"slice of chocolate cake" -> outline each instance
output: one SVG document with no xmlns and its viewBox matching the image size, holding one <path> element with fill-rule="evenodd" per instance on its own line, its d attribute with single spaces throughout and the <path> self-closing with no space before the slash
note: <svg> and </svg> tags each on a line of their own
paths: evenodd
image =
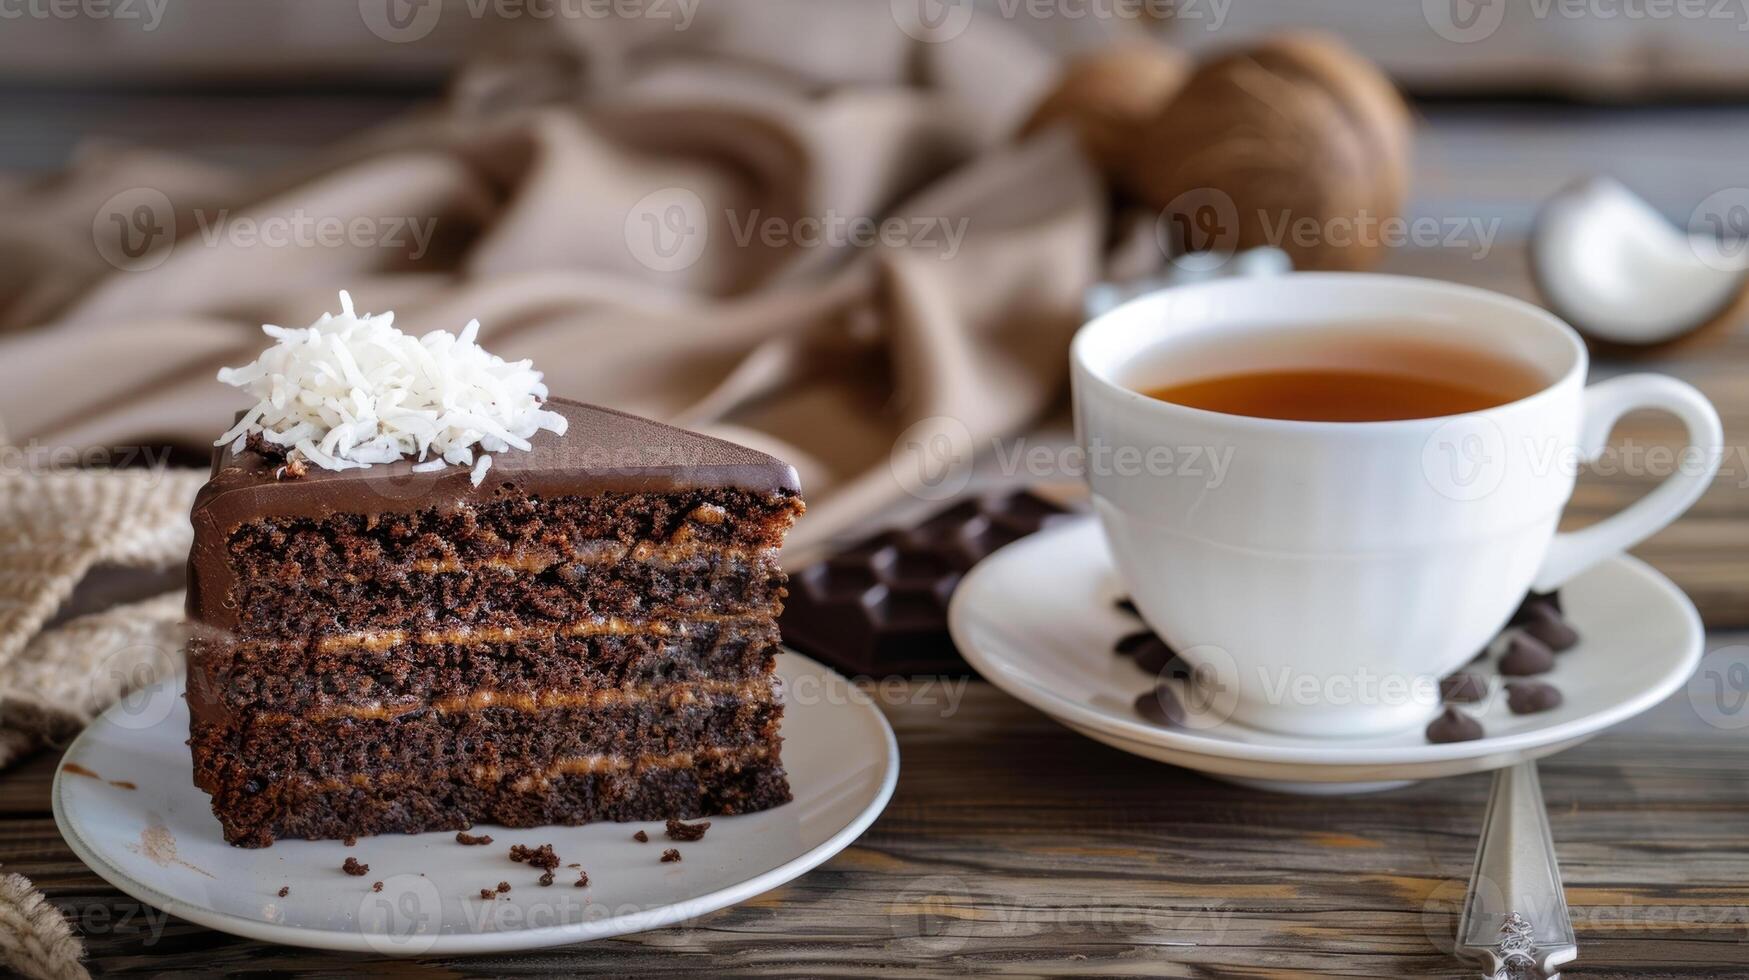
<svg viewBox="0 0 1749 980">
<path fill-rule="evenodd" d="M 209 793 L 228 842 L 263 847 L 274 840 L 461 829 L 481 821 L 517 827 L 742 813 L 779 805 L 791 798 L 779 755 L 781 706 L 774 665 L 784 584 L 777 549 L 803 507 L 794 469 L 764 453 L 606 409 L 553 398 L 541 407 L 556 423 L 526 438 L 527 450 L 497 450 L 492 464 L 434 467 L 406 459 L 353 468 L 291 467 L 260 438 L 234 440 L 216 453 L 212 478 L 196 500 L 189 580 L 189 698 L 195 783 Z"/>
</svg>

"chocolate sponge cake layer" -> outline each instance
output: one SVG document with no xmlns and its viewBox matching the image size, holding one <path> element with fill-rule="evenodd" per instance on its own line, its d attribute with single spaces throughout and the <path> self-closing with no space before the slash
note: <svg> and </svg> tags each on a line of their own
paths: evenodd
<svg viewBox="0 0 1749 980">
<path fill-rule="evenodd" d="M 225 825 L 226 840 L 238 846 L 262 847 L 279 838 L 321 839 L 387 833 L 464 830 L 482 822 L 517 828 L 652 819 L 657 815 L 684 819 L 759 811 L 790 802 L 791 792 L 781 765 L 757 757 L 699 761 L 686 766 L 648 767 L 640 770 L 560 775 L 530 786 L 513 779 L 475 779 L 465 774 L 422 781 L 337 787 L 291 780 L 262 785 L 251 792 L 243 784 L 229 783 L 214 794 L 214 807 L 234 816 Z"/>
<path fill-rule="evenodd" d="M 221 452 L 195 507 L 188 610 L 198 627 L 189 646 L 191 738 L 196 783 L 210 794 L 227 841 L 261 847 L 275 839 L 452 829 L 488 821 L 518 826 L 745 812 L 789 799 L 780 756 L 781 703 L 773 674 L 784 585 L 776 550 L 803 507 L 792 469 L 764 454 L 629 416 L 555 399 L 547 404 L 570 420 L 566 436 L 538 433 L 529 452 L 500 454 L 477 487 L 462 467 L 416 475 L 407 461 L 281 480 L 277 464 L 251 449 Z"/>
<path fill-rule="evenodd" d="M 214 795 L 227 841 L 257 847 L 276 837 L 312 835 L 308 829 L 334 826 L 322 811 L 340 797 L 359 805 L 373 798 L 386 805 L 421 793 L 449 800 L 483 800 L 492 808 L 446 811 L 440 823 L 412 824 L 403 817 L 388 825 L 354 823 L 340 834 L 461 828 L 478 821 L 507 822 L 499 812 L 523 806 L 541 815 L 539 822 L 582 823 L 598 819 L 650 819 L 656 811 L 634 809 L 639 796 L 602 800 L 596 781 L 574 781 L 571 793 L 553 793 L 552 784 L 571 776 L 617 776 L 617 785 L 687 786 L 684 774 L 710 761 L 717 772 L 703 782 L 703 789 L 719 796 L 741 783 L 734 770 L 746 763 L 761 771 L 759 796 L 742 799 L 738 813 L 789 799 L 778 756 L 781 703 L 722 694 L 696 697 L 682 707 L 658 701 L 593 710 L 551 709 L 533 712 L 502 708 L 448 713 L 426 710 L 390 719 L 331 719 L 324 721 L 258 716 L 243 728 L 195 723 L 191 735 L 196 784 Z M 574 810 L 554 812 L 551 807 L 587 787 L 595 787 Z M 455 792 L 454 783 L 471 787 L 470 792 Z"/>
<path fill-rule="evenodd" d="M 547 708 L 535 711 L 500 708 L 443 712 L 426 709 L 390 718 L 260 716 L 239 727 L 195 723 L 191 734 L 197 783 L 208 789 L 225 781 L 208 777 L 229 772 L 234 780 L 268 782 L 285 772 L 299 772 L 309 779 L 346 781 L 412 771 L 470 772 L 478 768 L 508 776 L 537 775 L 569 760 L 588 758 L 635 766 L 642 759 L 768 748 L 775 744 L 782 712 L 766 685 L 763 694 L 696 693 L 681 687 L 634 702 L 583 708 Z M 231 773 L 236 758 L 248 760 Z"/>
<path fill-rule="evenodd" d="M 191 643 L 190 700 L 203 714 L 198 720 L 220 722 L 258 712 L 302 713 L 342 706 L 383 706 L 395 711 L 487 691 L 516 696 L 712 682 L 741 682 L 770 676 L 779 635 L 775 624 L 763 617 L 744 621 L 689 624 L 685 632 L 666 635 L 636 634 L 531 637 L 514 643 L 334 645 L 320 643 L 228 642 L 198 636 Z"/>
<path fill-rule="evenodd" d="M 535 572 L 483 564 L 452 571 L 312 577 L 300 575 L 295 564 L 283 562 L 241 578 L 234 592 L 237 601 L 235 635 L 244 638 L 319 635 L 411 627 L 424 630 L 464 627 L 507 629 L 534 625 L 567 624 L 600 617 L 658 621 L 703 613 L 717 618 L 780 613 L 785 579 L 773 550 L 744 556 L 701 551 L 679 560 L 654 562 L 628 558 L 602 563 L 556 564 Z"/>
</svg>

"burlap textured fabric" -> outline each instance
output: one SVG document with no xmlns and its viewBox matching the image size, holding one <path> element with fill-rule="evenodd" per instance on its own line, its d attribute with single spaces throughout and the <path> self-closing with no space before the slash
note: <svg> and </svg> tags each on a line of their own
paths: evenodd
<svg viewBox="0 0 1749 980">
<path fill-rule="evenodd" d="M 202 470 L 130 470 L 14 473 L 0 477 L 0 766 L 44 738 L 62 738 L 74 733 L 128 689 L 169 677 L 180 665 L 181 592 L 73 618 L 46 632 L 42 630 L 93 568 L 107 566 L 153 571 L 170 568 L 186 560 L 193 535 L 188 515 L 195 493 L 207 476 Z"/>
</svg>

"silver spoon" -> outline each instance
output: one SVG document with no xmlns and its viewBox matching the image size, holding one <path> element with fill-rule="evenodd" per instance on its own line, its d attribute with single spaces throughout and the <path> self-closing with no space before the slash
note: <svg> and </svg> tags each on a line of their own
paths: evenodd
<svg viewBox="0 0 1749 980">
<path fill-rule="evenodd" d="M 1559 977 L 1559 967 L 1577 958 L 1577 944 L 1566 902 L 1535 762 L 1526 762 L 1495 771 L 1476 859 L 1457 932 L 1457 954 L 1483 962 L 1483 976 L 1493 980 L 1552 979 Z"/>
</svg>

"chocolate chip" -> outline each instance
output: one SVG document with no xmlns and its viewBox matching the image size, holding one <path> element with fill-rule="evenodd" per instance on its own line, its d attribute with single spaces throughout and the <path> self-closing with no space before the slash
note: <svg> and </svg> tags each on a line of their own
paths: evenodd
<svg viewBox="0 0 1749 980">
<path fill-rule="evenodd" d="M 1114 607 L 1128 614 L 1139 618 L 1139 610 L 1131 599 L 1124 597 L 1120 597 L 1113 602 Z"/>
<path fill-rule="evenodd" d="M 1158 637 L 1153 637 L 1151 643 L 1138 650 L 1135 656 L 1135 664 L 1144 671 L 1157 676 L 1167 669 L 1168 665 L 1176 661 L 1181 664 L 1177 654 Z"/>
<path fill-rule="evenodd" d="M 1174 726 L 1182 723 L 1184 716 L 1182 708 L 1174 692 L 1168 686 L 1160 685 L 1153 690 L 1138 697 L 1135 702 L 1135 709 L 1145 720 L 1157 725 L 1166 726 Z"/>
<path fill-rule="evenodd" d="M 354 876 L 362 876 L 368 874 L 370 869 L 368 865 L 359 863 L 355 857 L 347 857 L 342 865 L 342 869 L 346 874 Z"/>
<path fill-rule="evenodd" d="M 633 835 L 633 839 L 640 843 L 646 843 L 650 840 L 647 832 L 643 830 L 639 830 Z"/>
<path fill-rule="evenodd" d="M 1483 737 L 1483 729 L 1479 722 L 1454 708 L 1448 707 L 1445 712 L 1428 725 L 1425 733 L 1428 741 L 1437 744 L 1474 740 Z"/>
<path fill-rule="evenodd" d="M 574 883 L 574 887 L 586 887 L 589 883 L 588 873 L 580 871 L 578 880 Z"/>
<path fill-rule="evenodd" d="M 1563 612 L 1558 592 L 1543 593 L 1529 592 L 1523 600 L 1508 622 L 1509 626 L 1519 626 L 1529 621 L 1532 616 L 1547 612 L 1551 612 L 1558 616 Z"/>
<path fill-rule="evenodd" d="M 675 819 L 669 819 L 666 823 L 665 835 L 676 841 L 689 842 L 702 839 L 711 825 L 710 820 L 694 824 L 687 824 Z"/>
<path fill-rule="evenodd" d="M 278 897 L 286 897 L 289 893 L 289 886 L 282 886 L 277 893 Z"/>
<path fill-rule="evenodd" d="M 1550 649 L 1537 639 L 1526 635 L 1513 635 L 1508 642 L 1507 648 L 1499 662 L 1499 673 L 1509 676 L 1530 676 L 1545 673 L 1553 669 L 1556 660 Z"/>
<path fill-rule="evenodd" d="M 1159 640 L 1151 631 L 1143 630 L 1127 634 L 1115 642 L 1113 651 L 1124 656 L 1135 656 L 1141 651 L 1152 644 L 1160 644 Z"/>
<path fill-rule="evenodd" d="M 1564 698 L 1557 689 L 1546 683 L 1534 681 L 1507 683 L 1506 688 L 1509 709 L 1515 714 L 1531 714 L 1551 710 L 1562 705 Z"/>
<path fill-rule="evenodd" d="M 1481 701 L 1488 695 L 1488 684 L 1485 678 L 1476 674 L 1460 672 L 1451 675 L 1441 680 L 1440 687 L 1442 699 L 1449 703 L 1473 703 Z"/>
<path fill-rule="evenodd" d="M 669 863 L 678 862 L 682 860 L 681 854 L 677 849 L 669 848 L 663 852 L 660 859 L 661 863 Z"/>
<path fill-rule="evenodd" d="M 1526 621 L 1521 626 L 1522 630 L 1556 652 L 1566 651 L 1579 643 L 1579 635 L 1566 621 L 1555 608 L 1544 606 L 1533 610 Z"/>
</svg>

